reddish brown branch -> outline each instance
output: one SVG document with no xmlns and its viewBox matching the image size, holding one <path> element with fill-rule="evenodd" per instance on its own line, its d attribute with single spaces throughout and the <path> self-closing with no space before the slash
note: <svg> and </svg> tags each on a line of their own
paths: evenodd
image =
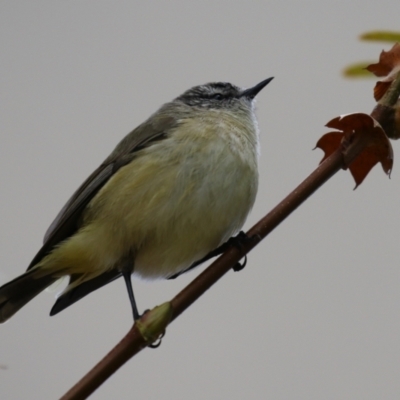
<svg viewBox="0 0 400 400">
<path fill-rule="evenodd" d="M 172 306 L 172 318 L 168 316 L 167 320 L 174 320 L 227 272 L 246 254 L 253 248 L 286 218 L 314 192 L 338 171 L 342 168 L 346 168 L 369 144 L 370 137 L 360 135 L 344 149 L 339 149 L 330 156 L 305 180 L 270 212 L 248 231 L 247 235 L 253 239 L 244 243 L 241 250 L 231 247 L 185 288 L 172 299 L 168 306 Z M 96 366 L 62 397 L 62 400 L 78 400 L 86 398 L 110 376 L 129 359 L 148 345 L 152 340 L 146 341 L 142 329 L 140 333 L 136 323 L 129 332 L 116 347 L 109 352 Z M 381 106 L 391 106 L 398 100 L 400 89 L 400 73 L 392 85 L 393 90 L 388 93 L 387 97 L 379 102 Z M 373 113 L 373 117 L 383 125 L 385 114 L 379 106 Z"/>
<path fill-rule="evenodd" d="M 86 399 L 91 394 L 106 380 L 127 361 L 146 346 L 147 348 L 147 344 L 145 340 L 136 328 L 135 325 L 128 333 L 107 355 L 74 386 L 60 399 L 63 400 L 75 400 Z"/>
</svg>

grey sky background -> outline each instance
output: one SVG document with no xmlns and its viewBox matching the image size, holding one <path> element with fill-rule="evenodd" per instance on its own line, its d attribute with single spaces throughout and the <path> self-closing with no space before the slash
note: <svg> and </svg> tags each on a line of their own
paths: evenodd
<svg viewBox="0 0 400 400">
<path fill-rule="evenodd" d="M 314 169 L 323 155 L 320 150 L 311 151 L 319 137 L 328 130 L 323 125 L 338 114 L 373 110 L 372 80 L 349 81 L 342 78 L 339 71 L 350 62 L 377 58 L 381 49 L 390 45 L 360 43 L 357 35 L 371 29 L 399 29 L 398 1 L 177 1 L 163 2 L 111 1 L 2 1 L 0 5 L 0 109 L 1 131 L 0 162 L 0 247 L 1 253 L 0 280 L 1 284 L 23 272 L 39 248 L 46 229 L 72 192 L 99 165 L 121 138 L 163 104 L 191 86 L 211 81 L 227 81 L 247 87 L 273 75 L 275 79 L 257 98 L 262 147 L 259 196 L 246 228 L 263 216 Z M 378 165 L 356 191 L 350 174 L 342 171 L 324 186 L 250 254 L 247 267 L 240 273 L 230 273 L 170 326 L 159 350 L 146 350 L 129 362 L 91 397 L 97 400 L 116 399 L 397 399 L 400 395 L 400 319 L 399 216 L 400 178 L 396 158 L 398 144 L 394 143 L 395 157 L 394 170 L 390 181 Z M 43 293 L 0 328 L 0 399 L 57 399 L 113 347 L 132 325 L 129 304 L 122 279 L 96 292 L 51 319 L 48 315 L 56 294 Z M 134 279 L 134 286 L 141 311 L 168 300 L 197 275 L 197 271 L 176 280 L 145 283 Z"/>
</svg>

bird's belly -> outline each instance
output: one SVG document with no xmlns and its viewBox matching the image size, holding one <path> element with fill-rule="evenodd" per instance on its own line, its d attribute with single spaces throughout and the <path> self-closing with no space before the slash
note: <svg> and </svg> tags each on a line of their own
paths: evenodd
<svg viewBox="0 0 400 400">
<path fill-rule="evenodd" d="M 160 152 L 153 146 L 128 165 L 122 168 L 108 183 L 99 194 L 98 201 L 108 198 L 106 191 L 112 191 L 113 204 L 104 201 L 100 204 L 103 227 L 102 231 L 113 235 L 113 244 L 117 236 L 119 245 L 116 255 L 130 251 L 134 254 L 134 273 L 148 279 L 170 276 L 185 269 L 227 240 L 241 228 L 254 202 L 257 189 L 257 170 L 247 163 L 241 160 L 222 142 L 215 142 L 212 147 L 201 147 L 199 152 L 188 147 L 178 154 L 167 151 L 165 140 Z M 96 208 L 96 201 L 91 208 Z"/>
<path fill-rule="evenodd" d="M 167 277 L 185 269 L 223 243 L 240 230 L 243 225 L 252 205 L 252 199 L 233 187 L 229 190 L 220 191 L 212 187 L 202 187 L 201 191 L 193 190 L 192 194 L 185 196 L 185 200 L 176 205 L 169 199 L 165 199 L 167 205 L 164 204 L 162 213 L 154 212 L 155 218 L 150 215 L 146 223 L 148 228 L 145 235 L 146 239 L 138 249 L 135 259 L 135 272 L 146 278 Z M 214 200 L 208 201 L 202 192 L 208 189 L 213 192 Z"/>
</svg>

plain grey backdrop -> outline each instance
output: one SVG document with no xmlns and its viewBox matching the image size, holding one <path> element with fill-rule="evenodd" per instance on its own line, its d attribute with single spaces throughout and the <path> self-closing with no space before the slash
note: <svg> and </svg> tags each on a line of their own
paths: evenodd
<svg viewBox="0 0 400 400">
<path fill-rule="evenodd" d="M 0 117 L 1 135 L 0 158 L 0 280 L 1 284 L 23 272 L 40 246 L 44 231 L 71 194 L 124 136 L 160 106 L 193 85 L 214 81 L 228 81 L 246 88 L 273 75 L 276 79 L 260 94 L 257 104 L 262 146 L 259 195 L 246 227 L 251 226 L 296 186 L 317 166 L 323 152 L 312 149 L 319 137 L 327 131 L 323 124 L 342 113 L 371 111 L 374 105 L 372 96 L 373 80 L 350 81 L 341 77 L 340 70 L 351 62 L 378 58 L 380 50 L 391 45 L 361 43 L 356 39 L 361 32 L 374 29 L 399 29 L 398 1 L 176 1 L 1 1 L 0 6 Z M 349 172 L 339 172 L 249 255 L 248 265 L 241 273 L 230 272 L 170 327 L 159 350 L 145 350 L 129 362 L 91 397 L 98 400 L 113 399 L 399 399 L 400 393 L 400 319 L 399 216 L 400 178 L 396 159 L 390 181 L 378 165 L 356 191 Z M 56 293 L 43 293 L 0 328 L 0 398 L 9 400 L 58 398 L 112 348 L 131 326 L 131 314 L 123 280 L 119 280 L 96 292 L 54 317 L 48 317 Z M 141 311 L 168 300 L 197 275 L 197 271 L 174 281 L 133 282 Z"/>
</svg>

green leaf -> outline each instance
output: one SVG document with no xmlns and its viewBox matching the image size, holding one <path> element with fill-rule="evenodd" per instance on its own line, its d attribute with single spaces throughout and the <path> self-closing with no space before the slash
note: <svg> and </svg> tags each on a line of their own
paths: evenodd
<svg viewBox="0 0 400 400">
<path fill-rule="evenodd" d="M 371 31 L 363 34 L 360 37 L 361 40 L 371 41 L 375 41 L 392 42 L 390 43 L 396 42 L 400 42 L 400 32 L 392 31 Z"/>
<path fill-rule="evenodd" d="M 373 78 L 373 74 L 369 72 L 366 68 L 369 65 L 373 63 L 373 61 L 371 62 L 361 62 L 353 64 L 350 65 L 345 68 L 342 72 L 345 77 L 352 78 L 364 78 L 368 77 Z"/>
</svg>

